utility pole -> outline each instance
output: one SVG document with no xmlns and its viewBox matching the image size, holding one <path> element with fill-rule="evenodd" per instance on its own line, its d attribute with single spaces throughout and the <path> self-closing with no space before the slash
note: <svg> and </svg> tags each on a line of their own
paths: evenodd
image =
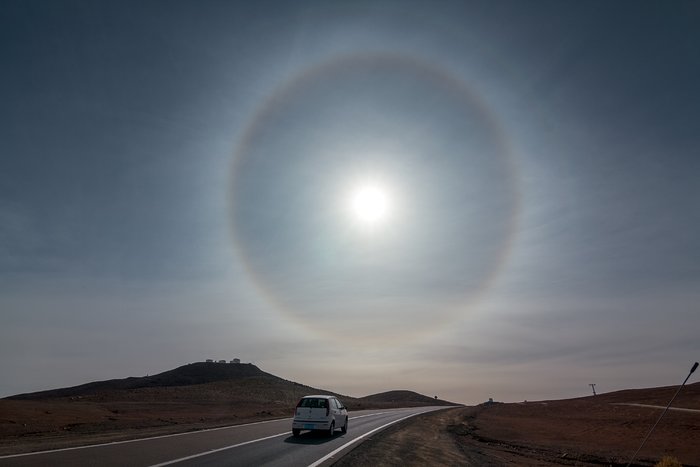
<svg viewBox="0 0 700 467">
<path fill-rule="evenodd" d="M 678 388 L 676 392 L 667 405 L 655 423 L 651 428 L 643 440 L 641 444 L 628 463 L 626 467 L 630 467 L 633 461 L 648 439 L 671 405 L 694 371 L 698 368 L 699 364 L 698 362 L 695 362 L 690 371 L 688 375 L 683 382 Z"/>
<path fill-rule="evenodd" d="M 596 394 L 595 388 L 596 384 L 595 383 L 592 383 L 588 385 L 591 386 L 593 393 L 594 397 Z"/>
</svg>

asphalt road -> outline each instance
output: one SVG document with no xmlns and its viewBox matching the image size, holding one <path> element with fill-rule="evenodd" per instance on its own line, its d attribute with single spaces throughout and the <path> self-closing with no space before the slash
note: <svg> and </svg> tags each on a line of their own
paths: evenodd
<svg viewBox="0 0 700 467">
<path fill-rule="evenodd" d="M 400 420 L 425 412 L 447 408 L 442 406 L 400 409 L 359 411 L 350 413 L 348 433 L 343 434 L 338 430 L 333 437 L 307 432 L 296 438 L 291 435 L 291 418 L 137 440 L 11 456 L 0 457 L 0 466 L 97 466 L 101 467 L 120 466 L 163 466 L 168 465 L 191 466 L 310 466 L 329 465 L 362 440 Z"/>
</svg>

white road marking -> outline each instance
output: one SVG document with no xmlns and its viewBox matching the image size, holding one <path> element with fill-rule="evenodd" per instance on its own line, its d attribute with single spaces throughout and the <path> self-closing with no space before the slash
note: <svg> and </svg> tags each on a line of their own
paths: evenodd
<svg viewBox="0 0 700 467">
<path fill-rule="evenodd" d="M 291 420 L 291 418 L 285 418 L 281 419 L 278 419 L 255 422 L 237 425 L 232 425 L 221 427 L 205 429 L 179 433 L 142 438 L 111 442 L 88 445 L 71 447 L 17 454 L 0 456 L 0 459 L 43 454 L 65 451 L 84 449 L 130 443 L 164 438 L 180 436 L 227 429 L 250 426 L 287 420 Z"/>
<path fill-rule="evenodd" d="M 160 467 L 169 465 L 192 459 L 218 452 L 266 440 L 281 436 L 288 435 L 290 431 L 285 431 L 285 432 L 236 444 L 203 452 L 196 454 L 172 460 L 150 466 L 151 467 Z M 380 412 L 378 413 L 368 414 L 350 418 L 350 420 L 372 416 L 380 415 L 387 412 Z"/>
<path fill-rule="evenodd" d="M 376 432 L 385 428 L 391 425 L 420 414 L 425 413 L 430 411 L 428 411 L 411 414 L 399 419 L 388 423 L 374 429 L 346 443 L 325 456 L 313 463 L 307 467 L 316 467 L 320 465 L 327 460 L 331 458 L 338 453 L 347 447 Z"/>
<path fill-rule="evenodd" d="M 358 416 L 353 417 L 349 417 L 349 420 L 353 420 L 367 417 L 380 415 L 388 413 L 389 412 L 377 412 L 379 413 L 375 413 Z"/>
<path fill-rule="evenodd" d="M 165 466 L 196 458 L 222 451 L 266 440 L 282 436 L 289 435 L 289 431 L 285 431 L 285 432 L 245 442 L 240 443 L 233 445 L 215 449 L 192 455 L 168 461 L 150 466 L 151 467 L 158 467 Z"/>
<path fill-rule="evenodd" d="M 91 448 L 151 440 L 214 431 L 269 423 L 287 420 L 291 420 L 291 418 L 284 418 L 244 424 L 227 426 L 187 432 L 143 438 L 82 446 L 72 447 L 18 454 L 0 456 L 0 459 L 43 454 L 57 452 Z M 232 445 L 207 451 L 189 456 L 180 458 L 151 466 L 156 467 L 164 466 L 203 456 L 209 454 L 250 444 L 289 434 L 289 430 L 285 432 Z M 385 414 L 389 412 L 378 412 L 348 418 L 351 420 Z"/>
</svg>

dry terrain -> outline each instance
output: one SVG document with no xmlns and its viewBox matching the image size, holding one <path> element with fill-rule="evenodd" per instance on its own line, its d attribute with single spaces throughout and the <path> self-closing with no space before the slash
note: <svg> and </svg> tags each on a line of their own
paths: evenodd
<svg viewBox="0 0 700 467">
<path fill-rule="evenodd" d="M 468 465 L 481 466 L 624 465 L 661 412 L 656 406 L 664 407 L 678 387 L 667 387 L 624 391 L 574 399 L 501 404 L 497 403 L 449 409 L 412 418 L 375 435 L 339 461 L 338 465 Z M 303 395 L 330 392 L 281 379 L 249 364 L 217 364 L 195 363 L 153 376 L 97 382 L 79 386 L 16 396 L 0 400 L 0 455 L 185 431 L 258 420 L 289 417 L 297 400 Z M 636 465 L 651 465 L 666 455 L 674 456 L 684 464 L 700 466 L 700 382 L 686 386 L 674 403 L 674 408 L 691 409 L 669 411 L 640 454 Z M 391 391 L 361 398 L 338 395 L 351 410 L 451 404 L 409 391 Z"/>
<path fill-rule="evenodd" d="M 332 392 L 288 381 L 265 372 L 250 364 L 193 363 L 157 375 L 96 382 L 73 387 L 20 395 L 0 400 L 0 455 L 180 432 L 267 419 L 290 417 L 297 402 L 303 395 Z M 336 394 L 351 410 L 450 404 L 408 391 L 393 391 L 362 398 L 354 398 Z"/>
<path fill-rule="evenodd" d="M 363 465 L 393 466 L 404 465 L 453 465 L 496 466 L 507 465 L 530 466 L 576 465 L 581 466 L 606 465 L 625 465 L 660 414 L 662 409 L 623 404 L 635 404 L 665 406 L 677 387 L 631 390 L 578 399 L 505 404 L 490 404 L 446 410 L 417 417 L 379 434 L 353 451 L 336 464 L 340 466 Z M 693 409 L 689 411 L 672 410 L 667 413 L 639 455 L 635 465 L 652 465 L 665 456 L 673 456 L 686 466 L 700 466 L 700 411 L 694 411 L 700 408 L 700 382 L 684 388 L 673 406 Z"/>
</svg>

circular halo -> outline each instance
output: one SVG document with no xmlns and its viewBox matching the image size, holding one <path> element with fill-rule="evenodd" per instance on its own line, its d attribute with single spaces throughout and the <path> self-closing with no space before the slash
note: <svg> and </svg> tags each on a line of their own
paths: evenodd
<svg viewBox="0 0 700 467">
<path fill-rule="evenodd" d="M 517 172 L 508 140 L 497 118 L 470 87 L 451 73 L 431 63 L 402 55 L 387 53 L 378 53 L 336 57 L 306 69 L 282 84 L 261 104 L 244 130 L 233 156 L 230 189 L 232 238 L 235 250 L 253 284 L 285 319 L 321 336 L 358 343 L 384 344 L 419 337 L 455 321 L 489 289 L 502 269 L 512 247 L 520 206 Z M 500 201 L 492 215 L 495 219 L 493 229 L 497 233 L 488 245 L 476 276 L 464 281 L 464 293 L 452 294 L 434 307 L 422 302 L 411 308 L 412 297 L 386 296 L 376 291 L 368 281 L 359 290 L 366 294 L 365 308 L 360 305 L 361 310 L 342 310 L 342 295 L 331 305 L 334 310 L 326 313 L 314 303 L 314 293 L 327 284 L 322 282 L 324 270 L 309 280 L 305 287 L 286 283 L 290 278 L 290 271 L 277 276 L 273 265 L 275 253 L 284 256 L 279 262 L 308 261 L 309 251 L 266 251 L 263 240 L 256 237 L 257 233 L 271 231 L 275 221 L 283 226 L 295 225 L 295 219 L 285 217 L 285 212 L 276 212 L 274 220 L 262 219 L 267 213 L 253 214 L 252 204 L 271 187 L 260 186 L 266 164 L 280 164 L 280 156 L 269 156 L 275 152 L 271 142 L 280 139 L 291 145 L 299 144 L 293 135 L 280 129 L 293 124 L 292 116 L 305 109 L 310 97 L 335 103 L 334 96 L 361 88 L 364 80 L 383 73 L 387 76 L 409 76 L 425 88 L 435 87 L 437 97 L 450 100 L 451 111 L 462 112 L 475 122 L 488 146 L 488 170 L 482 174 L 495 188 L 481 182 L 490 195 L 496 194 Z M 409 289 L 417 281 L 426 285 L 441 278 L 427 276 L 402 278 Z M 345 276 L 339 275 L 338 280 L 329 290 L 346 292 L 357 297 L 356 290 L 343 288 Z M 297 167 L 292 159 L 286 168 L 298 175 L 309 167 L 306 159 Z M 460 260 L 447 252 L 449 267 L 459 273 Z M 450 238 L 460 237 L 460 228 L 451 226 Z M 325 107 L 316 122 L 328 123 Z M 313 131 L 305 127 L 301 136 L 318 137 Z M 410 310 L 405 318 L 396 310 L 403 306 Z M 455 283 L 460 277 L 451 277 L 446 282 Z M 463 159 L 482 157 L 487 157 L 468 154 Z M 298 231 L 293 234 L 300 237 L 309 232 Z M 278 198 L 277 202 L 286 202 L 285 198 Z M 356 76 L 348 81 L 348 75 Z"/>
</svg>

